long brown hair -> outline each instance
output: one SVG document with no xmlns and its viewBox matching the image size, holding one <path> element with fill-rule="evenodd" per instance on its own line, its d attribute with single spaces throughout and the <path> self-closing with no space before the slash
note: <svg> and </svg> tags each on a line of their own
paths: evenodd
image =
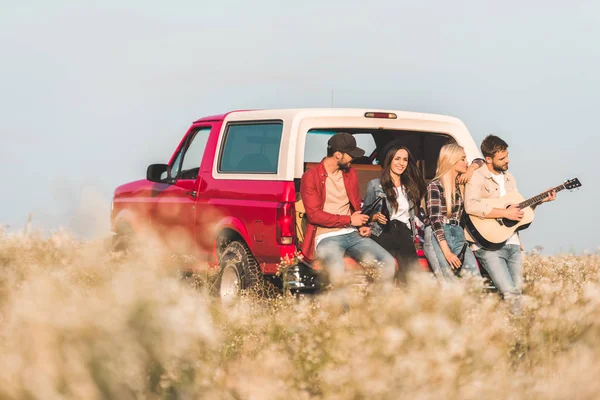
<svg viewBox="0 0 600 400">
<path fill-rule="evenodd" d="M 394 210 L 398 209 L 397 195 L 394 184 L 391 178 L 391 164 L 397 151 L 402 149 L 406 151 L 408 155 L 408 164 L 404 172 L 400 177 L 401 184 L 408 190 L 408 198 L 413 204 L 415 212 L 418 212 L 418 208 L 426 192 L 426 185 L 421 173 L 418 168 L 412 155 L 407 147 L 399 144 L 392 146 L 388 151 L 385 157 L 382 167 L 383 171 L 380 179 L 383 190 Z"/>
</svg>

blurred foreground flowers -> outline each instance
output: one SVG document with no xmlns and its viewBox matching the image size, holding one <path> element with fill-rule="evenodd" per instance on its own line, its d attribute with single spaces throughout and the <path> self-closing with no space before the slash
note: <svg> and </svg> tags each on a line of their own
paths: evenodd
<svg viewBox="0 0 600 400">
<path fill-rule="evenodd" d="M 469 285 L 440 287 L 424 274 L 414 276 L 407 288 L 384 297 L 368 291 L 335 292 L 299 299 L 284 297 L 266 300 L 246 297 L 226 308 L 185 279 L 154 248 L 128 257 L 110 252 L 104 241 L 81 242 L 61 231 L 49 237 L 0 234 L 0 399 L 126 399 L 130 398 L 159 399 L 229 399 L 466 398 L 597 398 L 600 388 L 600 255 L 546 257 L 530 254 L 525 261 L 525 311 L 522 318 L 511 318 L 496 294 L 482 294 Z"/>
</svg>

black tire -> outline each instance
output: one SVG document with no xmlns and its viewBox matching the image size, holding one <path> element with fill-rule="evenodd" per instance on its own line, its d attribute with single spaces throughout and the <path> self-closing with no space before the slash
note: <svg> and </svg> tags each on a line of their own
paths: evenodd
<svg viewBox="0 0 600 400">
<path fill-rule="evenodd" d="M 262 297 L 277 294 L 277 288 L 269 282 L 266 281 L 256 261 L 252 255 L 246 244 L 240 241 L 231 241 L 224 246 L 224 248 L 219 258 L 219 270 L 214 287 L 213 293 L 222 299 L 222 301 L 227 302 L 237 297 L 244 292 L 252 294 L 256 294 Z"/>
</svg>

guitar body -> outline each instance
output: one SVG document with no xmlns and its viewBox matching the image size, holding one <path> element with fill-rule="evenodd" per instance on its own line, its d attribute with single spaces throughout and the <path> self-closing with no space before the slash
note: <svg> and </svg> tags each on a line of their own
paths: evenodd
<svg viewBox="0 0 600 400">
<path fill-rule="evenodd" d="M 522 221 L 514 221 L 506 219 L 483 219 L 477 216 L 467 215 L 465 219 L 467 232 L 483 247 L 492 250 L 497 250 L 517 231 L 527 228 L 534 219 L 534 210 L 530 207 L 523 208 L 524 215 Z M 522 195 L 517 192 L 512 192 L 500 198 L 486 199 L 481 200 L 482 203 L 490 205 L 494 208 L 504 209 L 514 204 L 519 204 L 525 200 Z"/>
</svg>

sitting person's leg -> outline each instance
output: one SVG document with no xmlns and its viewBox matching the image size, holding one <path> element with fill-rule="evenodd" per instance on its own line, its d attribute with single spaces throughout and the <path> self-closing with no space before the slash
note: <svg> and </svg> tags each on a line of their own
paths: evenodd
<svg viewBox="0 0 600 400">
<path fill-rule="evenodd" d="M 344 255 L 346 251 L 347 242 L 344 237 L 349 234 L 344 235 L 335 236 L 322 239 L 316 247 L 315 258 L 321 262 L 323 267 L 327 272 L 330 282 L 335 285 L 340 284 L 343 280 L 345 270 L 344 261 Z"/>
<path fill-rule="evenodd" d="M 398 249 L 397 237 L 388 231 L 384 231 L 378 236 L 372 235 L 370 238 L 378 244 L 393 256 L 395 260 L 395 264 L 400 265 L 399 254 L 397 251 Z M 395 272 L 398 276 L 400 270 L 396 268 Z M 397 279 L 402 279 L 397 276 L 396 276 Z"/>
<path fill-rule="evenodd" d="M 465 244 L 467 244 L 467 247 L 461 270 L 461 276 L 465 276 L 466 273 L 476 277 L 481 277 L 476 259 L 469 247 L 464 234 L 464 230 L 462 227 L 455 225 L 447 225 L 444 229 L 448 244 L 452 252 L 457 255 L 459 254 Z"/>
<path fill-rule="evenodd" d="M 360 236 L 359 232 L 355 232 L 348 234 L 349 244 L 346 253 L 355 260 L 366 265 L 372 265 L 381 268 L 381 276 L 380 278 L 383 283 L 393 283 L 396 262 L 394 257 L 380 245 L 370 238 Z"/>
<path fill-rule="evenodd" d="M 397 232 L 397 249 L 395 253 L 395 256 L 398 262 L 398 276 L 399 282 L 406 282 L 408 274 L 419 270 L 419 263 L 411 231 L 405 224 L 401 224 Z"/>
<path fill-rule="evenodd" d="M 456 281 L 457 277 L 455 276 L 451 266 L 446 259 L 443 251 L 434 235 L 432 234 L 431 242 L 432 242 L 431 246 L 433 247 L 435 258 L 439 266 L 440 274 L 438 276 L 441 280 L 449 282 Z M 446 236 L 446 227 L 444 227 L 445 234 Z"/>
<path fill-rule="evenodd" d="M 441 270 L 440 264 L 437 257 L 433 243 L 435 240 L 433 237 L 433 232 L 431 226 L 427 226 L 424 231 L 424 235 L 423 250 L 424 253 L 430 268 L 434 274 L 438 279 L 444 279 L 444 276 Z"/>
<path fill-rule="evenodd" d="M 463 277 L 466 274 L 479 278 L 482 278 L 476 258 L 473 252 L 470 248 L 467 248 L 465 254 L 463 266 L 461 274 Z"/>
</svg>

